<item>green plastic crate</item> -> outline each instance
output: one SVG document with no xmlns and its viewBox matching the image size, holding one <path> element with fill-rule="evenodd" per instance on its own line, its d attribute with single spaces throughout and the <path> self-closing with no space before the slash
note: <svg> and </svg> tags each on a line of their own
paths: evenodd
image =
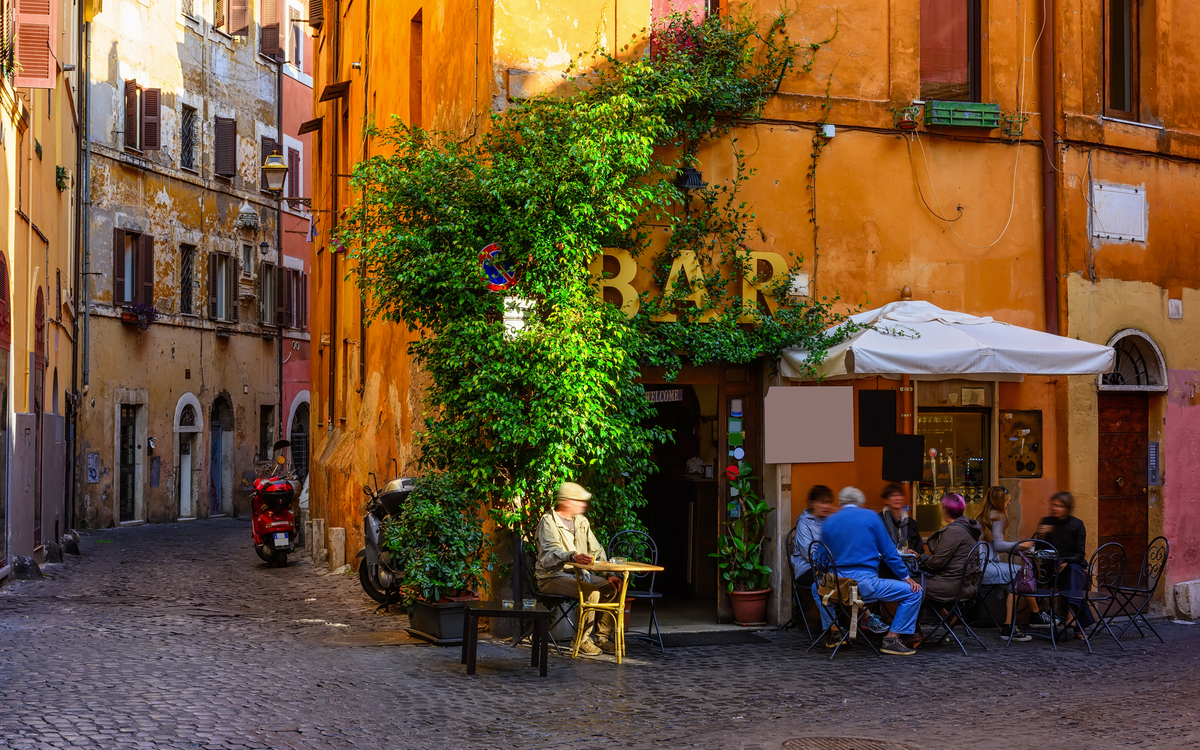
<svg viewBox="0 0 1200 750">
<path fill-rule="evenodd" d="M 995 103 L 985 103 L 942 101 L 927 101 L 925 107 L 924 121 L 926 126 L 970 127 L 991 129 L 1000 127 L 1000 105 Z"/>
</svg>

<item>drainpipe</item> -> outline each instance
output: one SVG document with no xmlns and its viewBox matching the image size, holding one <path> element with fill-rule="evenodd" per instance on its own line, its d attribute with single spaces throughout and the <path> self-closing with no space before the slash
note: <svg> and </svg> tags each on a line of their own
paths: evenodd
<svg viewBox="0 0 1200 750">
<path fill-rule="evenodd" d="M 279 411 L 278 418 L 279 426 L 278 439 L 284 439 L 285 432 L 284 425 L 285 418 L 284 411 L 284 380 L 283 369 L 284 349 L 283 338 L 284 328 L 283 321 L 279 321 L 278 332 L 278 375 Z M 283 122 L 282 89 L 283 67 L 284 63 L 281 58 L 277 63 L 277 128 L 278 142 L 282 151 L 286 155 L 286 149 L 283 144 Z M 283 210 L 283 203 L 281 199 L 277 205 L 276 238 L 279 266 L 284 267 L 283 232 L 282 228 Z M 281 274 L 286 278 L 287 274 Z"/>
<path fill-rule="evenodd" d="M 83 395 L 80 390 L 80 377 L 82 368 L 85 392 L 88 368 L 86 354 L 81 355 L 80 302 L 84 308 L 84 335 L 87 330 L 87 311 L 90 306 L 90 278 L 84 257 L 84 251 L 89 233 L 90 188 L 88 162 L 90 138 L 88 69 L 90 30 L 90 24 L 83 21 L 81 14 L 78 32 L 79 37 L 76 76 L 79 83 L 80 137 L 77 145 L 75 214 L 76 228 L 74 240 L 74 269 L 75 311 L 73 322 L 74 355 L 72 365 L 72 392 L 75 396 L 70 429 L 72 471 L 69 504 L 65 510 L 64 527 L 73 530 L 77 525 L 76 516 L 80 475 L 78 449 L 78 431 L 81 412 L 83 408 Z"/>
<path fill-rule="evenodd" d="M 1055 76 L 1055 16 L 1056 2 L 1048 0 L 1043 4 L 1044 20 L 1043 39 L 1040 50 L 1041 76 L 1041 135 L 1044 158 L 1042 179 L 1043 187 L 1043 246 L 1044 310 L 1047 332 L 1057 335 L 1060 331 L 1059 306 L 1059 290 L 1057 268 L 1057 151 L 1055 143 L 1055 132 L 1057 120 Z"/>
</svg>

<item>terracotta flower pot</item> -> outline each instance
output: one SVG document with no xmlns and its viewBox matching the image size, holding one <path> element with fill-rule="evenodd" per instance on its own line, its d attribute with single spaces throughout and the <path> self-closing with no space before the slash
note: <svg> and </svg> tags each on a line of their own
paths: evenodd
<svg viewBox="0 0 1200 750">
<path fill-rule="evenodd" d="M 734 591 L 730 593 L 735 623 L 744 626 L 765 624 L 765 615 L 768 597 L 772 591 L 769 587 L 760 590 L 748 591 Z"/>
</svg>

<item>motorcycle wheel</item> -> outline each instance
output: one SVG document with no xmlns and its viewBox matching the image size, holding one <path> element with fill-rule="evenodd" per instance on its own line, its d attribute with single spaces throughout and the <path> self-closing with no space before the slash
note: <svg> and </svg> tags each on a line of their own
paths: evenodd
<svg viewBox="0 0 1200 750">
<path fill-rule="evenodd" d="M 255 551 L 262 560 L 268 563 L 272 563 L 272 558 L 270 553 L 265 545 L 255 545 Z"/>
<path fill-rule="evenodd" d="M 364 560 L 360 563 L 359 570 L 359 577 L 361 586 L 367 595 L 375 601 L 381 604 L 387 603 L 388 597 L 387 593 L 379 588 L 372 579 L 369 572 L 369 564 Z"/>
<path fill-rule="evenodd" d="M 286 567 L 288 562 L 287 557 L 287 552 L 284 550 L 274 550 L 272 556 L 272 566 L 281 568 Z"/>
</svg>

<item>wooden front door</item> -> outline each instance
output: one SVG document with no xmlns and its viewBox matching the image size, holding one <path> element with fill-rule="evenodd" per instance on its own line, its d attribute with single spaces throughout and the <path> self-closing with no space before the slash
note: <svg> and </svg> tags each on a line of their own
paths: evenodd
<svg viewBox="0 0 1200 750">
<path fill-rule="evenodd" d="M 1127 563 L 1126 569 L 1136 571 L 1147 546 L 1148 535 L 1148 398 L 1146 394 L 1101 392 L 1099 396 L 1098 545 L 1116 541 L 1125 548 Z"/>
</svg>

